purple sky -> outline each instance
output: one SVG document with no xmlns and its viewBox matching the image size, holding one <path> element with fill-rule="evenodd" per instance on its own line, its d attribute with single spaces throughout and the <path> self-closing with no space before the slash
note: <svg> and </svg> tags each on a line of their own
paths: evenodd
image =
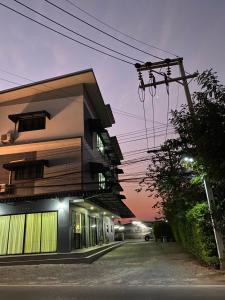
<svg viewBox="0 0 225 300">
<path fill-rule="evenodd" d="M 137 94 L 138 83 L 136 71 L 134 67 L 102 55 L 66 39 L 0 6 L 1 45 L 0 50 L 0 90 L 29 82 L 18 77 L 10 75 L 3 71 L 8 71 L 29 78 L 34 81 L 56 76 L 89 68 L 93 68 L 99 84 L 105 102 L 110 103 L 114 111 L 116 123 L 109 133 L 117 135 L 120 139 L 123 152 L 146 148 L 146 140 L 144 139 L 144 128 L 143 109 Z M 225 0 L 219 0 L 112 0 L 69 0 L 108 24 L 140 40 L 172 52 L 184 57 L 185 68 L 189 72 L 211 68 L 218 72 L 220 80 L 224 84 L 225 56 L 224 30 L 225 26 Z M 154 58 L 123 45 L 96 31 L 58 10 L 42 0 L 20 0 L 25 4 L 90 38 L 128 55 L 144 61 L 157 61 Z M 155 201 L 143 193 L 137 195 L 134 191 L 138 183 L 125 183 L 124 187 L 128 205 L 140 219 L 151 219 L 154 214 L 151 207 Z M 86 15 L 64 0 L 51 0 L 56 4 L 98 27 L 121 39 L 157 56 L 164 58 L 173 56 L 138 43 L 119 34 Z M 167 116 L 167 98 L 165 87 L 161 86 L 157 91 L 156 97 L 154 98 L 156 127 L 160 126 L 160 122 L 166 124 Z M 1 0 L 0 3 L 3 3 L 77 39 L 85 41 L 73 35 L 30 12 L 12 0 Z M 177 84 L 170 85 L 170 109 L 178 106 L 185 101 L 182 89 L 178 89 Z M 147 162 L 132 164 L 124 169 L 125 173 L 135 178 L 138 171 L 144 174 Z M 147 91 L 145 105 L 147 118 L 152 119 L 151 97 Z M 162 136 L 156 139 L 156 146 L 165 139 L 165 126 L 157 129 Z M 125 160 L 146 156 L 145 152 L 138 155 L 124 155 Z M 121 134 L 138 130 L 143 130 L 137 134 L 119 136 Z M 140 117 L 128 117 L 123 111 Z M 153 139 L 149 138 L 149 146 L 153 148 Z M 139 141 L 128 142 L 127 140 L 143 138 Z M 3 79 L 19 83 L 14 84 L 1 80 Z M 148 121 L 147 126 L 152 128 L 152 122 Z M 194 90 L 192 83 L 189 87 Z"/>
</svg>

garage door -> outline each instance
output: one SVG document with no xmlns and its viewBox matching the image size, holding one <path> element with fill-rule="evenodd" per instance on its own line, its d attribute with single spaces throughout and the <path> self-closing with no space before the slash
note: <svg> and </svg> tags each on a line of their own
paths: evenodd
<svg viewBox="0 0 225 300">
<path fill-rule="evenodd" d="M 48 212 L 46 213 L 24 214 L 5 216 L 0 216 L 0 255 L 5 255 L 29 253 L 38 253 L 55 252 L 57 249 L 57 212 Z"/>
</svg>

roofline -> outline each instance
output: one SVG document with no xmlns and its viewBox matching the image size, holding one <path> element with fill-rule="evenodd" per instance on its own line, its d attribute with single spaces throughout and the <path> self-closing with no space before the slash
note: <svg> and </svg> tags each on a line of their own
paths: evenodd
<svg viewBox="0 0 225 300">
<path fill-rule="evenodd" d="M 37 85 L 46 83 L 51 81 L 55 81 L 69 77 L 78 75 L 91 72 L 93 75 L 95 80 L 98 87 L 99 88 L 94 72 L 92 68 L 87 69 L 76 72 L 74 72 L 58 76 L 49 78 L 47 79 L 42 80 L 33 82 L 31 83 L 19 86 L 8 89 L 2 90 L 1 89 L 0 94 L 2 94 L 18 90 Z"/>
</svg>

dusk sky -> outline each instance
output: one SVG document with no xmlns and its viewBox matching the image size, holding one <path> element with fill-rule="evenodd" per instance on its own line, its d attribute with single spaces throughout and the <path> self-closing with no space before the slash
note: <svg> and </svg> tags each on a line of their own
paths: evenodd
<svg viewBox="0 0 225 300">
<path fill-rule="evenodd" d="M 148 164 L 147 160 L 137 163 L 130 163 L 128 167 L 125 162 L 135 159 L 148 159 L 144 125 L 143 106 L 138 97 L 138 78 L 136 70 L 133 66 L 96 52 L 63 37 L 24 18 L 0 5 L 1 46 L 0 51 L 0 90 L 31 82 L 20 76 L 36 81 L 72 72 L 93 68 L 105 102 L 110 104 L 114 113 L 116 123 L 110 131 L 110 135 L 117 135 L 124 155 L 124 174 L 121 178 L 140 177 L 144 175 Z M 225 0 L 78 0 L 50 0 L 55 4 L 106 32 L 136 47 L 161 58 L 174 58 L 174 56 L 133 40 L 106 26 L 77 8 L 73 4 L 118 30 L 148 44 L 173 53 L 184 58 L 185 69 L 191 73 L 211 68 L 218 72 L 221 83 L 225 82 L 224 74 L 225 66 L 225 44 L 224 40 L 225 18 Z M 120 43 L 91 28 L 47 3 L 43 0 L 20 0 L 21 3 L 28 5 L 43 14 L 95 41 L 131 57 L 144 61 L 157 61 L 157 59 Z M 154 218 L 154 212 L 152 206 L 155 200 L 151 198 L 144 192 L 137 194 L 134 190 L 138 185 L 137 181 L 130 183 L 123 183 L 124 193 L 127 198 L 126 203 L 139 219 L 149 220 Z M 157 136 L 155 145 L 157 146 L 165 140 L 167 119 L 167 96 L 165 86 L 159 86 L 154 97 L 155 115 L 155 129 Z M 122 57 L 87 41 L 53 24 L 25 8 L 13 0 L 0 0 L 0 2 L 37 20 L 67 35 L 118 57 Z M 180 106 L 185 100 L 182 88 L 173 83 L 170 87 L 169 110 Z M 154 142 L 152 135 L 152 109 L 150 93 L 146 91 L 145 105 L 149 138 L 149 147 L 154 147 Z M 168 138 L 173 136 L 171 127 L 168 127 Z M 191 93 L 196 88 L 192 81 L 190 85 Z M 143 149 L 138 153 L 133 151 Z"/>
</svg>

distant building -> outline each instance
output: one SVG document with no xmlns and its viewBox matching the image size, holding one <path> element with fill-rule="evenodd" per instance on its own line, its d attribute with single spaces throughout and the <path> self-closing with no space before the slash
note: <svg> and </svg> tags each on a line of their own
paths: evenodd
<svg viewBox="0 0 225 300">
<path fill-rule="evenodd" d="M 152 223 L 150 222 L 138 221 L 134 221 L 126 224 L 123 224 L 123 227 L 121 231 L 123 231 L 125 240 L 126 239 L 144 239 L 144 237 L 148 234 L 151 239 L 153 237 L 152 232 Z"/>
<path fill-rule="evenodd" d="M 113 115 L 109 105 L 105 105 L 92 69 L 53 78 L 0 92 L 0 213 L 0 255 L 28 254 L 32 253 L 69 252 L 80 248 L 89 247 L 114 240 L 114 218 L 126 218 L 135 216 L 122 201 L 125 197 L 120 195 L 121 187 L 118 181 L 118 174 L 123 172 L 118 166 L 123 158 L 116 137 L 110 137 L 106 128 L 111 127 L 114 122 Z"/>
</svg>

